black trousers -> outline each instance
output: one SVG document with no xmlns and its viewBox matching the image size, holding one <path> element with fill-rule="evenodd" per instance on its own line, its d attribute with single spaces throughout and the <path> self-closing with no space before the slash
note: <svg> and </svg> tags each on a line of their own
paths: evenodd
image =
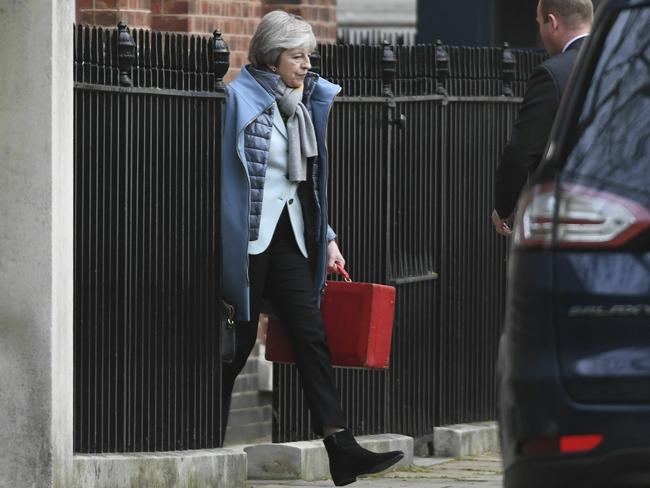
<svg viewBox="0 0 650 488">
<path fill-rule="evenodd" d="M 335 385 L 329 350 L 326 340 L 324 325 L 318 306 L 313 284 L 313 275 L 309 262 L 301 253 L 296 243 L 286 207 L 279 220 L 271 243 L 265 251 L 258 255 L 249 255 L 249 270 L 251 301 L 251 321 L 236 323 L 236 354 L 232 363 L 222 365 L 222 430 L 225 434 L 234 380 L 243 368 L 256 341 L 259 315 L 263 299 L 268 300 L 283 323 L 292 346 L 302 387 L 311 413 L 314 431 L 321 436 L 323 426 L 345 427 L 346 423 L 339 401 L 339 396 Z"/>
</svg>

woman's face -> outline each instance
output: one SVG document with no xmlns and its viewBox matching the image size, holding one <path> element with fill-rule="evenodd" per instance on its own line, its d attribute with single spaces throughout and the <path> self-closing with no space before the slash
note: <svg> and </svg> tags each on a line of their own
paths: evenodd
<svg viewBox="0 0 650 488">
<path fill-rule="evenodd" d="M 283 82 L 290 88 L 297 88 L 303 85 L 305 77 L 311 66 L 309 59 L 310 49 L 302 48 L 294 48 L 283 51 L 279 59 L 276 72 L 279 74 Z"/>
</svg>

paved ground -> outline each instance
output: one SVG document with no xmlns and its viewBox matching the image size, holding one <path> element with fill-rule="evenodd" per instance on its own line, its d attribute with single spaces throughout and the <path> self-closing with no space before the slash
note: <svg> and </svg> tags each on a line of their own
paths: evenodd
<svg viewBox="0 0 650 488">
<path fill-rule="evenodd" d="M 471 487 L 492 488 L 501 488 L 501 468 L 500 459 L 497 454 L 487 454 L 472 458 L 452 459 L 416 458 L 413 467 L 405 471 L 392 471 L 379 476 L 364 477 L 349 487 L 354 488 L 455 488 L 467 488 Z M 294 481 L 261 481 L 249 480 L 248 488 L 279 488 L 283 487 L 302 488 L 333 487 L 333 483 L 329 480 L 316 482 Z"/>
</svg>

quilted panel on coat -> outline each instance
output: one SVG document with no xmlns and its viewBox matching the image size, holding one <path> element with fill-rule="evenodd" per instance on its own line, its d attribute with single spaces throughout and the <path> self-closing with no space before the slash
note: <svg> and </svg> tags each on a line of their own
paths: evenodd
<svg viewBox="0 0 650 488">
<path fill-rule="evenodd" d="M 251 188 L 251 202 L 249 232 L 249 240 L 254 241 L 259 237 L 259 230 L 261 217 L 263 198 L 264 182 L 268 160 L 271 139 L 273 118 L 273 111 L 270 109 L 262 114 L 244 129 L 244 156 L 246 160 L 249 176 Z"/>
</svg>

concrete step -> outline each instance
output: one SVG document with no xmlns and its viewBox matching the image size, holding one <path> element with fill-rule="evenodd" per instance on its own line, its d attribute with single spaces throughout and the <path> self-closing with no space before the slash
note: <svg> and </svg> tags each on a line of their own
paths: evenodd
<svg viewBox="0 0 650 488">
<path fill-rule="evenodd" d="M 449 456 L 449 457 L 472 456 L 479 455 L 486 452 L 494 452 L 499 450 L 498 426 L 496 422 L 477 422 L 470 424 L 462 424 L 434 427 L 433 443 L 435 456 L 442 457 Z"/>
<path fill-rule="evenodd" d="M 326 450 L 321 440 L 271 444 L 261 444 L 245 447 L 244 450 L 247 454 L 248 479 L 265 480 L 277 480 L 300 479 L 308 481 L 314 481 L 329 478 L 329 462 Z M 362 436 L 356 438 L 360 445 L 367 449 L 377 452 L 385 452 L 395 450 L 402 450 L 406 456 L 391 469 L 399 469 L 408 468 L 413 462 L 413 438 L 395 434 L 384 434 L 380 435 Z"/>
<path fill-rule="evenodd" d="M 243 369 L 240 373 L 240 375 L 245 374 L 256 374 L 258 371 L 258 365 L 259 363 L 258 358 L 254 357 L 249 357 Z"/>
<path fill-rule="evenodd" d="M 231 410 L 271 405 L 272 405 L 272 393 L 261 393 L 254 391 L 244 391 L 242 392 L 233 393 L 231 400 Z"/>
<path fill-rule="evenodd" d="M 146 453 L 96 454 L 75 454 L 73 458 L 74 476 L 70 488 L 142 487 L 161 487 L 165 486 L 239 488 L 246 487 L 246 454 L 238 450 L 222 449 L 207 449 L 205 450 Z"/>
<path fill-rule="evenodd" d="M 246 444 L 270 443 L 272 439 L 272 425 L 271 420 L 267 422 L 265 422 L 228 427 L 224 441 L 224 447 Z"/>
<path fill-rule="evenodd" d="M 272 408 L 269 404 L 265 406 L 260 406 L 251 408 L 235 409 L 230 409 L 229 420 L 229 425 L 236 426 L 267 422 L 272 422 Z"/>
<path fill-rule="evenodd" d="M 240 374 L 235 381 L 233 392 L 245 392 L 258 391 L 258 377 L 256 373 L 252 374 Z"/>
</svg>

